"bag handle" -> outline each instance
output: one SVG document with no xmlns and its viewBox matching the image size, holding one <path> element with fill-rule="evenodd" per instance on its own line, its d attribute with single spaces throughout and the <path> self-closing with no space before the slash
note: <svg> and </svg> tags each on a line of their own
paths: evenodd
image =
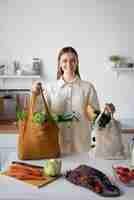
<svg viewBox="0 0 134 200">
<path fill-rule="evenodd" d="M 57 126 L 57 124 L 53 118 L 49 110 L 47 103 L 47 101 L 43 93 L 42 84 L 40 83 L 38 83 L 40 90 L 41 95 L 43 100 L 46 111 L 47 115 L 48 115 L 50 120 L 54 122 L 53 123 Z"/>
<path fill-rule="evenodd" d="M 38 83 L 40 90 L 41 95 L 44 103 L 45 109 L 48 115 L 51 116 L 47 103 L 46 99 L 45 98 L 43 93 L 42 84 L 40 83 Z"/>
<path fill-rule="evenodd" d="M 41 96 L 43 100 L 44 105 L 46 113 L 49 117 L 49 119 L 53 121 L 53 118 L 50 112 L 47 104 L 47 99 L 46 101 L 45 97 L 43 93 L 42 84 L 39 82 L 38 84 Z M 31 102 L 29 106 L 29 116 L 31 116 L 32 118 L 33 114 L 34 106 L 35 106 L 37 98 L 37 94 L 36 96 L 33 92 L 32 97 L 30 101 Z"/>
</svg>

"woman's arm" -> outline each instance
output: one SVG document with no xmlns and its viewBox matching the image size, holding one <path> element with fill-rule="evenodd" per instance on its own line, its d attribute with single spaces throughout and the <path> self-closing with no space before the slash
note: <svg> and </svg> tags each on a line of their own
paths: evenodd
<svg viewBox="0 0 134 200">
<path fill-rule="evenodd" d="M 31 91 L 33 91 L 31 92 L 37 96 L 36 109 L 36 111 L 42 112 L 40 111 L 45 111 L 44 105 L 45 107 L 41 94 L 40 87 L 40 83 L 41 82 L 37 81 L 33 83 Z M 43 87 L 43 95 L 46 101 L 49 108 L 50 108 L 50 99 L 49 101 L 50 98 L 48 96 L 48 92 L 46 87 Z"/>
</svg>

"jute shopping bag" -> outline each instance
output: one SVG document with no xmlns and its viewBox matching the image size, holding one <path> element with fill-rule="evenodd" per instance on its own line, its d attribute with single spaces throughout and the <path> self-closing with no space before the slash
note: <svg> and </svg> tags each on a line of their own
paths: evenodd
<svg viewBox="0 0 134 200">
<path fill-rule="evenodd" d="M 42 96 L 44 104 L 44 108 L 47 116 L 49 120 L 43 123 L 44 124 L 36 123 L 33 120 L 34 110 L 36 106 L 37 99 L 37 95 L 33 92 L 30 98 L 30 102 L 28 108 L 27 117 L 23 120 L 19 119 L 18 122 L 18 129 L 19 133 L 18 144 L 18 155 L 19 159 L 24 160 L 32 160 L 50 158 L 55 158 L 60 156 L 60 150 L 58 137 L 59 129 L 57 124 L 53 119 L 48 107 L 47 102 L 43 94 L 42 88 L 40 84 L 41 97 Z"/>
</svg>

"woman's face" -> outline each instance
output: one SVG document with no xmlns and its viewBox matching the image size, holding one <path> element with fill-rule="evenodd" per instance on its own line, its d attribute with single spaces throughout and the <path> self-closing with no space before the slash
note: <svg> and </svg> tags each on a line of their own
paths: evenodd
<svg viewBox="0 0 134 200">
<path fill-rule="evenodd" d="M 77 63 L 77 59 L 76 56 L 72 53 L 66 53 L 62 55 L 60 59 L 60 66 L 64 74 L 65 73 L 74 74 L 76 70 L 78 62 Z"/>
</svg>

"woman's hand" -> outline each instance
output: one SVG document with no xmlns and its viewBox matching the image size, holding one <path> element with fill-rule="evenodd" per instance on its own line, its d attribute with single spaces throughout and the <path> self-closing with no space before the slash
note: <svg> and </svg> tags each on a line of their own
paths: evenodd
<svg viewBox="0 0 134 200">
<path fill-rule="evenodd" d="M 106 103 L 105 106 L 105 111 L 112 114 L 113 115 L 115 111 L 116 110 L 114 105 L 111 103 Z"/>
<path fill-rule="evenodd" d="M 32 92 L 36 94 L 37 95 L 41 94 L 40 93 L 40 82 L 34 82 L 32 85 Z"/>
</svg>

